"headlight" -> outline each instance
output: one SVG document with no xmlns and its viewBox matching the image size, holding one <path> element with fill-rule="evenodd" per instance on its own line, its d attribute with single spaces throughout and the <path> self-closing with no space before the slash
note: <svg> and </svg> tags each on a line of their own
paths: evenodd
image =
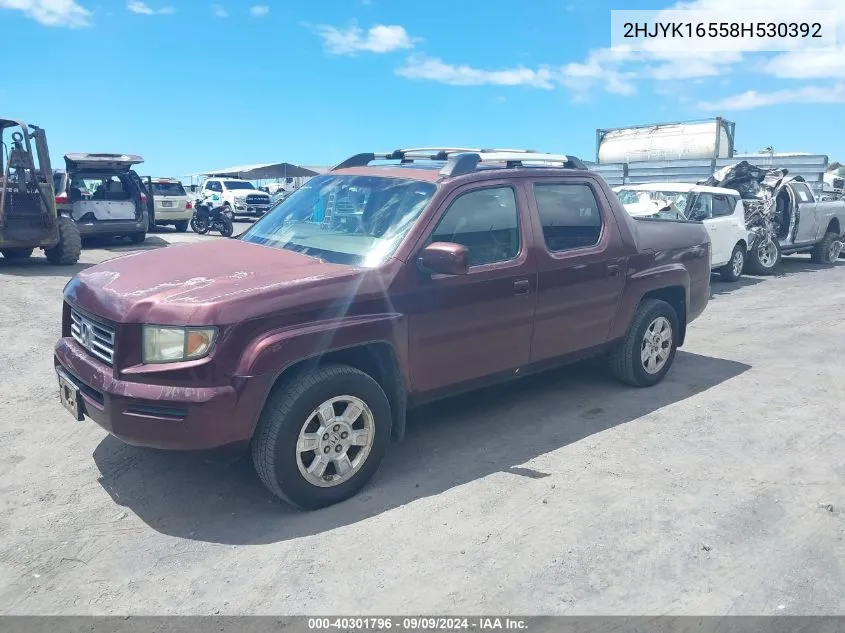
<svg viewBox="0 0 845 633">
<path fill-rule="evenodd" d="M 234 201 L 237 203 L 241 203 L 241 204 L 245 203 L 246 197 L 244 196 L 235 196 Z"/>
<path fill-rule="evenodd" d="M 207 355 L 216 339 L 217 328 L 174 327 L 145 325 L 143 329 L 143 363 L 167 363 L 198 359 Z"/>
</svg>

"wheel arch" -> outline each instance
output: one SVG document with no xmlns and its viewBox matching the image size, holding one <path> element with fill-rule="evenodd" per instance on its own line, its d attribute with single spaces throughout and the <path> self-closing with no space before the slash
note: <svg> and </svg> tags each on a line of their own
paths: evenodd
<svg viewBox="0 0 845 633">
<path fill-rule="evenodd" d="M 673 309 L 677 315 L 679 328 L 678 339 L 678 347 L 682 346 L 685 340 L 687 323 L 686 289 L 682 286 L 669 286 L 648 291 L 641 297 L 640 304 L 649 299 L 656 299 L 661 300 L 669 304 Z"/>
<path fill-rule="evenodd" d="M 836 234 L 838 236 L 842 235 L 841 225 L 838 217 L 833 217 L 830 221 L 827 228 L 827 232 L 831 232 Z"/>
</svg>

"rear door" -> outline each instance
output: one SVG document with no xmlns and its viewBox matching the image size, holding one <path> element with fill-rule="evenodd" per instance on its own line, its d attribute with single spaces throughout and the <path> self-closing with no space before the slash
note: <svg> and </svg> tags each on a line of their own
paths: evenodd
<svg viewBox="0 0 845 633">
<path fill-rule="evenodd" d="M 529 181 L 537 257 L 538 281 L 534 331 L 531 348 L 531 363 L 583 353 L 606 343 L 625 282 L 627 260 L 620 256 L 622 247 L 615 220 L 602 190 L 593 180 L 585 178 L 567 178 L 561 181 L 542 179 Z"/>
<path fill-rule="evenodd" d="M 797 209 L 798 222 L 795 234 L 795 243 L 811 243 L 817 241 L 819 234 L 819 210 L 809 186 L 802 182 L 793 182 L 787 186 L 791 190 L 793 201 Z"/>
<path fill-rule="evenodd" d="M 736 205 L 732 203 L 733 199 L 726 194 L 706 194 L 711 196 L 711 210 L 710 217 L 703 222 L 708 231 L 711 241 L 711 268 L 720 267 L 729 261 L 734 247 L 737 241 L 736 236 L 737 235 L 734 216 Z"/>
</svg>

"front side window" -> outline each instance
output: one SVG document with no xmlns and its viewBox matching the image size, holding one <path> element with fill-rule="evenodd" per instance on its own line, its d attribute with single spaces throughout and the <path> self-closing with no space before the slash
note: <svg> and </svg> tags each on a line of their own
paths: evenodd
<svg viewBox="0 0 845 633">
<path fill-rule="evenodd" d="M 690 220 L 696 221 L 700 221 L 712 218 L 713 214 L 713 195 L 705 192 L 700 194 L 696 195 L 693 203 L 687 215 Z"/>
<path fill-rule="evenodd" d="M 594 246 L 600 241 L 603 227 L 603 220 L 598 202 L 592 189 L 588 184 L 535 184 L 534 193 L 543 230 L 544 240 L 549 251 L 555 252 Z"/>
<path fill-rule="evenodd" d="M 447 242 L 461 244 L 468 248 L 470 266 L 474 266 L 510 260 L 516 257 L 520 250 L 520 237 L 518 215 L 514 191 L 508 186 L 475 190 L 462 194 L 453 201 L 433 232 L 430 242 Z"/>
<path fill-rule="evenodd" d="M 421 214 L 436 191 L 436 185 L 426 182 L 377 176 L 354 176 L 324 175 L 313 178 L 282 201 L 244 233 L 241 239 L 248 242 L 299 252 L 333 263 L 370 267 L 379 265 L 392 256 Z"/>
</svg>

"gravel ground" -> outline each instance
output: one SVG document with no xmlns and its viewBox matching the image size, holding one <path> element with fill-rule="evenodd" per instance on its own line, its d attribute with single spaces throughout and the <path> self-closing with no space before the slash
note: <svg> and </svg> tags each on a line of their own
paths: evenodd
<svg viewBox="0 0 845 633">
<path fill-rule="evenodd" d="M 58 404 L 51 352 L 60 330 L 61 291 L 70 273 L 132 248 L 103 245 L 83 252 L 83 263 L 73 269 L 50 267 L 42 258 L 21 264 L 0 260 L 0 442 L 0 614 L 467 614 L 845 614 L 845 445 L 840 410 L 845 382 L 845 260 L 833 269 L 816 267 L 803 257 L 786 258 L 782 277 L 713 284 L 714 298 L 692 329 L 666 381 L 650 390 L 623 388 L 587 364 L 430 406 L 414 417 L 405 442 L 393 445 L 378 476 L 357 498 L 317 513 L 293 513 L 270 498 L 245 460 L 227 468 L 205 462 L 200 456 L 157 452 L 124 446 L 91 422 L 75 423 Z M 163 232 L 149 237 L 146 249 L 211 238 Z"/>
</svg>

